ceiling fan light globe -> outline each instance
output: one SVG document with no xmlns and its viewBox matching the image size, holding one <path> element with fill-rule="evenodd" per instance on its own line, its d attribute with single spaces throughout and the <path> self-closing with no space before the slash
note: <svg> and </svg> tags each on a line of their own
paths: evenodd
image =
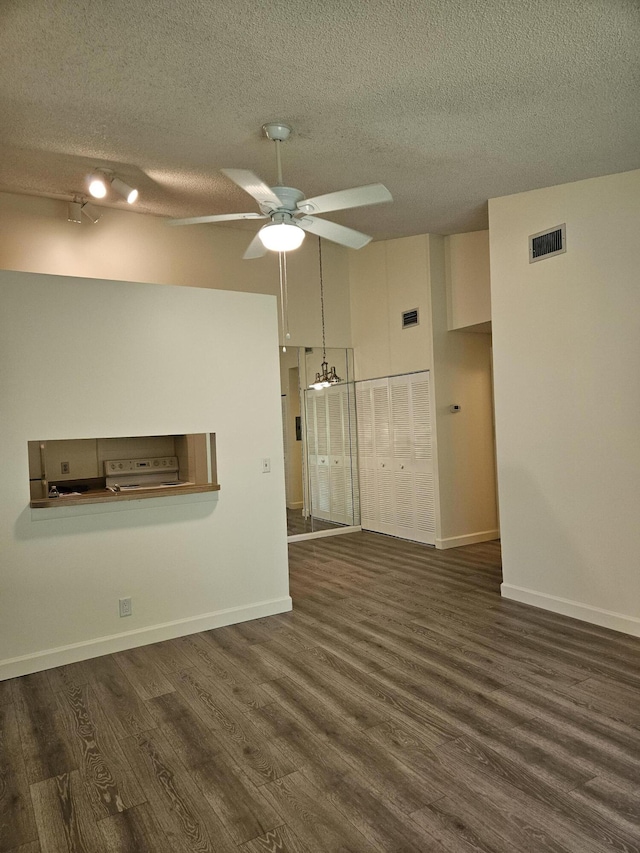
<svg viewBox="0 0 640 853">
<path fill-rule="evenodd" d="M 265 248 L 272 251 L 281 252 L 285 252 L 295 250 L 302 244 L 305 234 L 303 230 L 296 225 L 285 222 L 272 222 L 263 226 L 258 233 L 259 238 Z"/>
</svg>

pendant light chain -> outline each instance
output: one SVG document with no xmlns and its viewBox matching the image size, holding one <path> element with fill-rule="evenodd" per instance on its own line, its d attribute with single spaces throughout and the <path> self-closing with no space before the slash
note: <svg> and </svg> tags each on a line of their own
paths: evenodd
<svg viewBox="0 0 640 853">
<path fill-rule="evenodd" d="M 321 239 L 319 236 L 318 240 L 321 307 L 322 337 L 323 359 L 321 366 L 321 372 L 317 373 L 315 380 L 309 387 L 319 390 L 326 388 L 341 381 L 336 372 L 334 367 L 329 368 L 326 358 L 325 316 L 324 311 L 324 291 L 323 276 L 322 253 L 322 246 Z"/>
<path fill-rule="evenodd" d="M 323 276 L 322 255 L 322 250 L 321 237 L 318 238 L 319 260 L 320 290 L 321 304 L 322 337 L 323 351 L 323 364 L 326 360 L 326 352 L 325 329 L 324 298 Z"/>
</svg>

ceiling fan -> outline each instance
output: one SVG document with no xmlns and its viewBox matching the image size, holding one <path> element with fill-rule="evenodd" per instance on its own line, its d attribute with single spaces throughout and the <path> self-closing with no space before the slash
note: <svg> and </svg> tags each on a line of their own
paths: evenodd
<svg viewBox="0 0 640 853">
<path fill-rule="evenodd" d="M 262 257 L 267 251 L 286 252 L 299 247 L 308 232 L 350 248 L 358 249 L 370 242 L 371 237 L 355 230 L 311 215 L 393 201 L 388 189 L 383 184 L 373 184 L 330 193 L 307 199 L 299 189 L 283 186 L 280 148 L 280 144 L 288 139 L 292 129 L 279 121 L 263 125 L 263 130 L 267 137 L 275 143 L 278 181 L 276 186 L 270 187 L 251 171 L 239 169 L 222 169 L 222 173 L 243 189 L 257 201 L 261 212 L 221 214 L 169 220 L 167 224 L 175 226 L 237 220 L 268 219 L 250 243 L 243 257 L 247 259 Z"/>
</svg>

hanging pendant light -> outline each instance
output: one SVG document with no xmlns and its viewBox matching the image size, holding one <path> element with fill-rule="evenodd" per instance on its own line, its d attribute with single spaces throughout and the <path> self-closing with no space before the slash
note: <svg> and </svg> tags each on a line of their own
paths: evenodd
<svg viewBox="0 0 640 853">
<path fill-rule="evenodd" d="M 320 293 L 321 299 L 322 340 L 323 352 L 323 359 L 320 372 L 316 374 L 315 381 L 308 386 L 316 390 L 321 390 L 329 387 L 342 381 L 337 374 L 334 365 L 330 369 L 326 357 L 325 325 L 324 306 L 323 270 L 322 263 L 322 255 L 321 238 L 318 238 L 319 252 Z"/>
</svg>

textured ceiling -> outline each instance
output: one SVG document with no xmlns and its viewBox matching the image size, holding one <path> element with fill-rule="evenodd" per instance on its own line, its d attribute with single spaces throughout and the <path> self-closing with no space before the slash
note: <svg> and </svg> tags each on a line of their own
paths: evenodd
<svg viewBox="0 0 640 853">
<path fill-rule="evenodd" d="M 1 0 L 0 13 L 0 190 L 65 197 L 83 192 L 86 173 L 91 166 L 105 166 L 141 190 L 137 211 L 178 217 L 258 209 L 252 200 L 218 172 L 223 167 L 246 168 L 275 183 L 274 145 L 261 136 L 260 125 L 271 118 L 286 120 L 295 132 L 283 148 L 284 181 L 310 196 L 377 181 L 389 187 L 395 203 L 326 216 L 379 238 L 424 233 L 452 233 L 487 227 L 487 198 L 640 167 L 640 0 L 253 0 Z"/>
</svg>

